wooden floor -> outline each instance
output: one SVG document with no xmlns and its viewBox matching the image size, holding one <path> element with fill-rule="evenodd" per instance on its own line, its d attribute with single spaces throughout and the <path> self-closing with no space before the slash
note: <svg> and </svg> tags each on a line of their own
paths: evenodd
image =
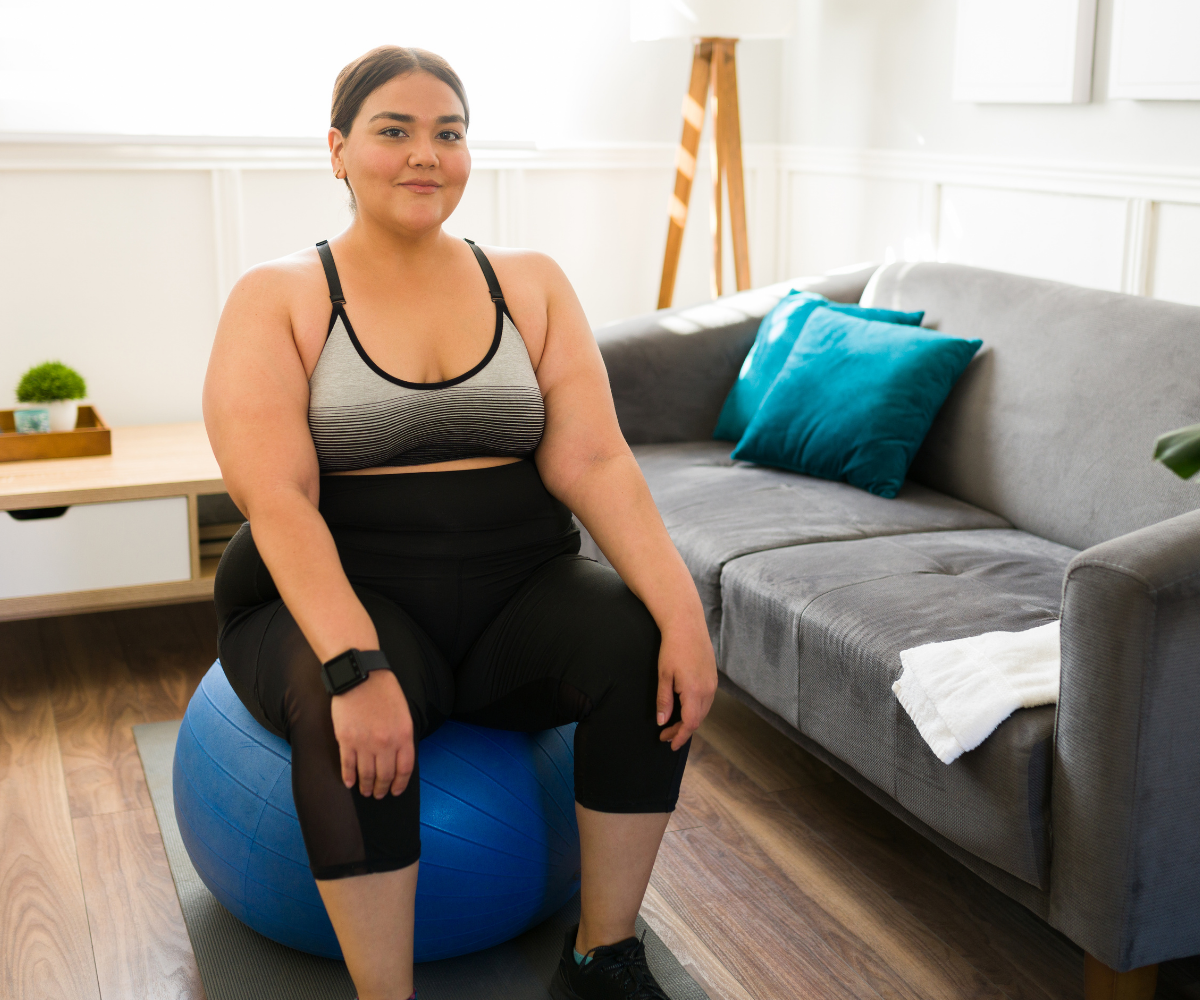
<svg viewBox="0 0 1200 1000">
<path fill-rule="evenodd" d="M 1019 1000 L 1075 1000 L 1082 997 L 1082 954 L 1071 943 L 916 835 L 843 780 L 723 695 L 693 745 L 680 806 L 671 822 L 644 906 L 644 916 L 712 997 L 724 1000 L 1008 998 Z M 5 1000 L 147 1000 L 204 997 L 130 729 L 140 722 L 180 718 L 196 685 L 215 656 L 215 621 L 211 603 L 0 624 L 0 999 Z M 1200 1000 L 1200 970 L 1194 961 L 1164 965 L 1158 995 L 1166 1000 Z"/>
</svg>

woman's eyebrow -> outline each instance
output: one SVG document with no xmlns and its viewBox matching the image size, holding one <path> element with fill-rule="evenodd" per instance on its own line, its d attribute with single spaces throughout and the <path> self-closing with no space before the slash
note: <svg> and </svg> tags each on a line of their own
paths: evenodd
<svg viewBox="0 0 1200 1000">
<path fill-rule="evenodd" d="M 414 123 L 418 120 L 415 115 L 386 111 L 375 114 L 369 119 L 369 123 L 381 119 L 390 120 L 407 124 Z M 461 124 L 465 126 L 465 118 L 461 115 L 442 115 L 435 119 L 435 124 Z"/>
</svg>

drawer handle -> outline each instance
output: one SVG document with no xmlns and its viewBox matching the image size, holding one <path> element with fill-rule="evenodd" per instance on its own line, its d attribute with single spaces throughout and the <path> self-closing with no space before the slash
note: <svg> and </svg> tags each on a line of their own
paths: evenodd
<svg viewBox="0 0 1200 1000">
<path fill-rule="evenodd" d="M 23 521 L 45 519 L 62 517 L 69 508 L 65 506 L 54 507 L 32 508 L 16 510 L 9 510 L 8 513 L 14 520 Z"/>
</svg>

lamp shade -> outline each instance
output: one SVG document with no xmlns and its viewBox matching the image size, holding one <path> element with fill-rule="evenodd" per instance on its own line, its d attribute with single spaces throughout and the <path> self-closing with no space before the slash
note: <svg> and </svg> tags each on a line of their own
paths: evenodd
<svg viewBox="0 0 1200 1000">
<path fill-rule="evenodd" d="M 631 40 L 636 41 L 701 37 L 719 37 L 745 39 L 775 39 L 787 37 L 791 33 L 795 4 L 794 0 L 630 0 L 631 22 Z"/>
</svg>

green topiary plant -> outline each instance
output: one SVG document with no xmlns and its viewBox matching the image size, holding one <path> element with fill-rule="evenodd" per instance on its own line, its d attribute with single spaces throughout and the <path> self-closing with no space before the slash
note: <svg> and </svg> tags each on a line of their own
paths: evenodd
<svg viewBox="0 0 1200 1000">
<path fill-rule="evenodd" d="M 46 403 L 58 401 L 79 399 L 86 396 L 86 382 L 77 372 L 59 361 L 49 361 L 33 367 L 26 372 L 19 381 L 16 391 L 17 401 L 23 403 Z"/>
<path fill-rule="evenodd" d="M 1157 439 L 1154 457 L 1182 478 L 1189 479 L 1200 470 L 1200 423 L 1164 434 Z"/>
</svg>

